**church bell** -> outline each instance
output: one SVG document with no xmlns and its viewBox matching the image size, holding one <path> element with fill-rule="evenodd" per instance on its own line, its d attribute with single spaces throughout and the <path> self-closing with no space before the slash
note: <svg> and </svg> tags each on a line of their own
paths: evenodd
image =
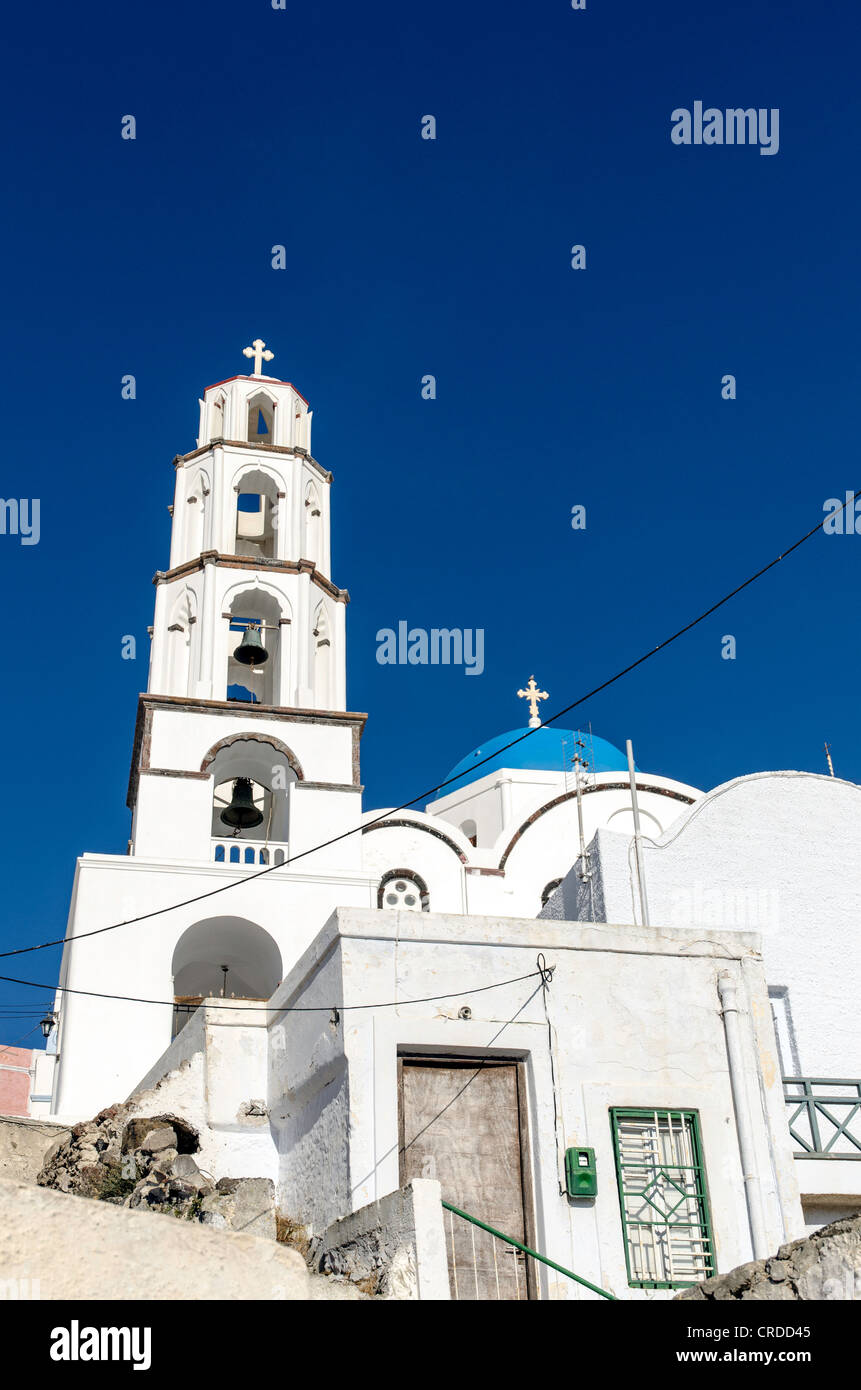
<svg viewBox="0 0 861 1390">
<path fill-rule="evenodd" d="M 263 645 L 259 630 L 256 626 L 249 625 L 244 632 L 241 642 L 233 653 L 235 660 L 243 664 L 251 666 L 260 666 L 268 660 L 269 654 Z"/>
<path fill-rule="evenodd" d="M 249 829 L 260 825 L 264 818 L 262 813 L 254 803 L 252 782 L 248 777 L 238 777 L 234 783 L 231 804 L 221 811 L 220 820 L 234 829 Z"/>
</svg>

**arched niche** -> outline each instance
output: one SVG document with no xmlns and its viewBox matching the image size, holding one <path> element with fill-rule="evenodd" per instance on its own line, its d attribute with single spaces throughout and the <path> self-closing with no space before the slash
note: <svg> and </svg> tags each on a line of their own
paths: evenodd
<svg viewBox="0 0 861 1390">
<path fill-rule="evenodd" d="M 197 622 L 197 598 L 193 590 L 187 586 L 176 598 L 171 609 L 168 626 L 168 658 L 167 662 L 168 688 L 170 694 L 182 696 L 190 693 L 195 666 L 199 628 Z"/>
<path fill-rule="evenodd" d="M 282 631 L 282 602 L 274 595 L 256 586 L 234 593 L 228 609 L 228 650 L 226 680 L 226 696 L 228 700 L 246 703 L 280 704 L 280 666 Z M 268 657 L 263 664 L 248 665 L 238 660 L 235 655 L 249 627 L 256 627 Z"/>
<path fill-rule="evenodd" d="M 235 485 L 236 501 L 233 553 L 261 558 L 276 558 L 278 511 L 278 487 L 272 476 L 260 469 L 249 469 L 241 474 Z"/>
<path fill-rule="evenodd" d="M 322 564 L 322 511 L 320 495 L 316 485 L 309 481 L 306 486 L 304 501 L 304 536 L 302 550 L 303 557 L 310 560 L 318 567 Z"/>
<path fill-rule="evenodd" d="M 205 547 L 206 512 L 210 490 L 208 478 L 204 470 L 199 470 L 193 480 L 186 501 L 186 524 L 185 541 L 186 559 L 200 555 Z"/>
<path fill-rule="evenodd" d="M 234 735 L 223 740 L 208 753 L 200 768 L 213 777 L 213 796 L 211 834 L 215 840 L 231 840 L 231 845 L 221 846 L 225 853 L 215 856 L 217 862 L 234 863 L 282 862 L 286 854 L 274 850 L 271 858 L 253 854 L 247 861 L 241 847 L 245 842 L 285 847 L 289 837 L 289 786 L 302 778 L 302 769 L 292 750 L 278 740 L 252 735 Z M 222 814 L 233 798 L 236 781 L 242 778 L 249 780 L 254 805 L 263 817 L 257 826 L 238 829 L 225 823 Z M 240 851 L 236 857 L 231 854 L 234 845 Z"/>
<path fill-rule="evenodd" d="M 226 397 L 222 391 L 213 399 L 210 409 L 210 422 L 209 437 L 211 441 L 225 437 L 226 411 Z"/>
<path fill-rule="evenodd" d="M 332 709 L 334 702 L 334 653 L 332 639 L 332 625 L 325 599 L 318 606 L 315 612 L 312 636 L 314 669 L 313 690 L 317 707 L 321 709 Z"/>
<path fill-rule="evenodd" d="M 283 967 L 279 948 L 269 933 L 253 922 L 234 916 L 219 916 L 201 921 L 188 928 L 177 942 L 172 959 L 173 989 L 175 1004 L 173 1035 L 179 1032 L 202 999 L 208 996 L 268 1000 L 281 980 Z"/>
</svg>

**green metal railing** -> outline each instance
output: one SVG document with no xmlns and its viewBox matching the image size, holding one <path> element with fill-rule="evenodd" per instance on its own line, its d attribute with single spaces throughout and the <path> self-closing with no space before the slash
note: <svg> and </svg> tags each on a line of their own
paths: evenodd
<svg viewBox="0 0 861 1390">
<path fill-rule="evenodd" d="M 796 1158 L 823 1158 L 835 1160 L 861 1160 L 861 1080 L 797 1077 L 783 1077 L 784 1097 L 787 1105 L 796 1107 L 788 1118 L 789 1132 L 800 1148 L 794 1152 Z M 832 1128 L 823 1136 L 822 1130 L 825 1123 Z M 855 1132 L 849 1129 L 855 1121 Z M 835 1148 L 842 1140 L 843 1146 Z"/>
<path fill-rule="evenodd" d="M 495 1228 L 444 1200 L 442 1204 L 443 1208 L 478 1228 L 535 1260 L 551 1268 L 606 1299 L 616 1301 L 615 1295 L 601 1288 L 537 1252 L 516 1239 L 504 1234 Z"/>
</svg>

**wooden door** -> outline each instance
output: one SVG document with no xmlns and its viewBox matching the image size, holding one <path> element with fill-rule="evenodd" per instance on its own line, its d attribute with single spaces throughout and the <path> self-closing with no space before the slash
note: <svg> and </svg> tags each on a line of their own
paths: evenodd
<svg viewBox="0 0 861 1390">
<path fill-rule="evenodd" d="M 508 1235 L 530 1245 L 532 1236 L 523 1066 L 518 1061 L 419 1057 L 400 1058 L 400 1152 L 401 1184 L 420 1177 L 439 1179 L 444 1199 Z M 462 1300 L 523 1299 L 535 1296 L 532 1263 L 514 1247 L 444 1210 L 452 1298 Z"/>
</svg>

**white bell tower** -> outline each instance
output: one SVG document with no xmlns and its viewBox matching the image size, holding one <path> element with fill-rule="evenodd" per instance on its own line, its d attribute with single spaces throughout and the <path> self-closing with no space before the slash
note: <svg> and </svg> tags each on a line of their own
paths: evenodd
<svg viewBox="0 0 861 1390">
<path fill-rule="evenodd" d="M 304 398 L 291 384 L 259 373 L 262 360 L 275 356 L 258 338 L 244 353 L 254 358 L 255 374 L 227 379 L 207 388 L 200 404 L 200 431 L 196 449 L 175 459 L 176 480 L 169 570 L 158 573 L 149 691 L 156 694 L 219 700 L 241 700 L 270 706 L 336 710 L 345 709 L 345 608 L 349 595 L 331 582 L 329 495 L 333 476 L 311 457 L 311 413 Z M 257 624 L 268 658 L 264 665 L 243 668 L 233 657 L 249 623 Z"/>
<path fill-rule="evenodd" d="M 345 612 L 348 596 L 330 576 L 330 474 L 311 455 L 309 404 L 292 384 L 262 373 L 274 355 L 259 338 L 243 351 L 255 370 L 217 383 L 203 392 L 197 448 L 177 459 L 169 569 L 155 574 L 156 598 L 148 687 L 139 699 L 128 796 L 133 825 L 126 856 L 85 854 L 78 862 L 57 1002 L 60 1044 L 54 1110 L 85 1115 L 126 1094 L 170 1044 L 204 996 L 221 992 L 265 1002 L 337 906 L 370 906 L 376 883 L 362 865 L 359 743 L 366 716 L 345 709 Z"/>
<path fill-rule="evenodd" d="M 266 863 L 296 846 L 293 784 L 309 780 L 297 749 L 311 729 L 337 728 L 343 748 L 329 774 L 315 776 L 314 783 L 345 786 L 357 783 L 351 717 L 345 718 L 345 610 L 349 595 L 330 580 L 330 489 L 333 478 L 310 453 L 311 411 L 296 387 L 259 371 L 275 355 L 258 339 L 243 352 L 254 360 L 255 374 L 237 376 L 208 387 L 200 404 L 200 432 L 196 449 L 175 459 L 176 481 L 169 570 L 155 574 L 156 598 L 148 692 L 141 696 L 129 799 L 134 815 L 131 853 L 167 854 L 173 846 L 198 859 L 210 838 L 217 862 L 236 861 L 236 839 L 252 842 L 241 861 Z M 259 825 L 226 825 L 221 813 L 230 805 L 239 777 L 250 780 Z M 212 818 L 191 813 L 201 791 L 188 783 L 215 777 Z M 187 765 L 188 735 L 205 724 L 206 756 L 192 767 Z M 262 725 L 279 729 L 278 745 L 260 741 Z"/>
</svg>

